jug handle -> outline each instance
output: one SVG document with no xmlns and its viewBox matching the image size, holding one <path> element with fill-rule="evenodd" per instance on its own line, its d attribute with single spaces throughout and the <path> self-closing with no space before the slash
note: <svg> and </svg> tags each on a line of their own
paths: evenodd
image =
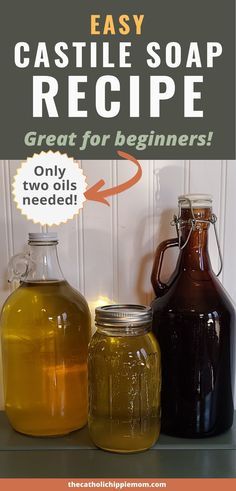
<svg viewBox="0 0 236 491">
<path fill-rule="evenodd" d="M 169 285 L 162 282 L 161 283 L 160 277 L 163 261 L 165 251 L 170 248 L 174 247 L 179 246 L 179 242 L 178 238 L 172 238 L 174 239 L 169 239 L 162 242 L 160 244 L 157 248 L 155 255 L 154 262 L 151 275 L 151 281 L 155 294 L 159 297 L 164 295 L 168 289 Z"/>
<path fill-rule="evenodd" d="M 12 257 L 9 262 L 8 267 L 8 275 L 7 273 L 9 283 L 12 283 L 13 287 L 19 286 L 20 282 L 24 280 L 24 278 L 26 278 L 29 268 L 30 261 L 30 257 L 29 253 L 24 253 L 26 254 L 18 254 Z"/>
</svg>

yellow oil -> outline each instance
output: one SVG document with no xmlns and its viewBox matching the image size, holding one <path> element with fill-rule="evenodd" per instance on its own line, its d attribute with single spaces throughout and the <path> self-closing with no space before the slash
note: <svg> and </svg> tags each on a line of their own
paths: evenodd
<svg viewBox="0 0 236 491">
<path fill-rule="evenodd" d="M 6 413 L 11 424 L 17 431 L 31 435 L 44 436 L 66 434 L 85 425 L 87 421 L 87 355 L 90 336 L 90 315 L 86 301 L 79 293 L 72 289 L 66 281 L 23 283 L 8 299 L 4 305 L 1 320 L 1 325 L 5 404 Z"/>
<path fill-rule="evenodd" d="M 117 452 L 136 452 L 148 449 L 157 441 L 160 431 L 160 389 L 161 381 L 160 352 L 159 347 L 153 335 L 149 333 L 143 335 L 118 337 L 105 335 L 97 332 L 91 340 L 89 352 L 89 429 L 92 440 L 97 446 L 106 450 Z"/>
</svg>

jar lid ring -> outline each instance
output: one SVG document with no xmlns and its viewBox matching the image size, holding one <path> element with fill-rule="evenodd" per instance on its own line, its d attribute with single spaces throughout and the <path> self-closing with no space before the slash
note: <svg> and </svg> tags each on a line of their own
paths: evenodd
<svg viewBox="0 0 236 491">
<path fill-rule="evenodd" d="M 151 307 L 146 306 L 142 305 L 126 304 L 114 304 L 95 308 L 95 323 L 100 326 L 107 327 L 126 327 L 133 328 L 144 325 L 151 324 L 152 318 L 152 311 Z"/>
<path fill-rule="evenodd" d="M 58 243 L 58 237 L 56 232 L 39 232 L 37 233 L 29 233 L 29 242 L 40 242 L 42 243 L 47 242 Z"/>
</svg>

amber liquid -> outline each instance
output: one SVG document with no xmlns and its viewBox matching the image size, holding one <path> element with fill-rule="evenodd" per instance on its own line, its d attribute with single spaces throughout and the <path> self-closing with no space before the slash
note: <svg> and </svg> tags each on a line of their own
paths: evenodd
<svg viewBox="0 0 236 491">
<path fill-rule="evenodd" d="M 195 438 L 215 435 L 227 430 L 233 423 L 233 387 L 234 381 L 233 374 L 234 370 L 233 357 L 235 315 L 233 307 L 222 286 L 212 271 L 207 249 L 207 225 L 202 225 L 200 229 L 192 234 L 188 244 L 180 254 L 177 267 L 170 281 L 170 285 L 165 294 L 155 299 L 152 305 L 153 311 L 153 330 L 160 344 L 162 360 L 162 392 L 161 396 L 162 412 L 162 431 L 170 435 Z M 210 211 L 206 210 L 199 210 L 199 216 L 205 218 Z M 189 219 L 189 211 L 185 210 L 182 214 L 184 218 Z M 185 241 L 190 229 L 186 229 L 184 239 Z"/>
<path fill-rule="evenodd" d="M 115 452 L 136 452 L 148 449 L 156 442 L 160 431 L 160 386 L 161 382 L 160 363 L 160 352 L 154 336 L 150 333 L 145 335 L 128 337 L 116 337 L 104 335 L 97 332 L 91 341 L 89 357 L 89 429 L 92 440 L 98 447 Z"/>
<path fill-rule="evenodd" d="M 87 353 L 90 334 L 90 317 L 87 304 L 83 297 L 69 286 L 66 281 L 24 283 L 9 297 L 4 306 L 1 319 L 3 364 L 6 413 L 11 424 L 17 431 L 31 435 L 43 436 L 64 434 L 84 426 L 87 421 Z"/>
</svg>

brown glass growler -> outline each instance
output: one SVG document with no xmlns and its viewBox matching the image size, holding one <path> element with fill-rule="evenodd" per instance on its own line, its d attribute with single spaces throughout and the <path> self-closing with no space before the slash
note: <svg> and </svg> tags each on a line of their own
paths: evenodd
<svg viewBox="0 0 236 491">
<path fill-rule="evenodd" d="M 186 195 L 179 198 L 179 216 L 174 219 L 179 238 L 162 242 L 157 249 L 152 274 L 152 284 L 157 297 L 153 302 L 153 331 L 160 343 L 162 364 L 162 391 L 161 395 L 162 415 L 161 431 L 174 436 L 196 438 L 219 434 L 229 428 L 233 421 L 233 352 L 234 310 L 233 305 L 212 269 L 208 251 L 208 230 L 211 223 L 215 226 L 216 217 L 212 213 L 212 201 L 209 195 Z M 165 250 L 174 246 L 179 246 L 180 252 L 175 270 L 167 284 L 160 282 L 160 272 Z M 219 244 L 216 232 L 217 243 Z"/>
</svg>

